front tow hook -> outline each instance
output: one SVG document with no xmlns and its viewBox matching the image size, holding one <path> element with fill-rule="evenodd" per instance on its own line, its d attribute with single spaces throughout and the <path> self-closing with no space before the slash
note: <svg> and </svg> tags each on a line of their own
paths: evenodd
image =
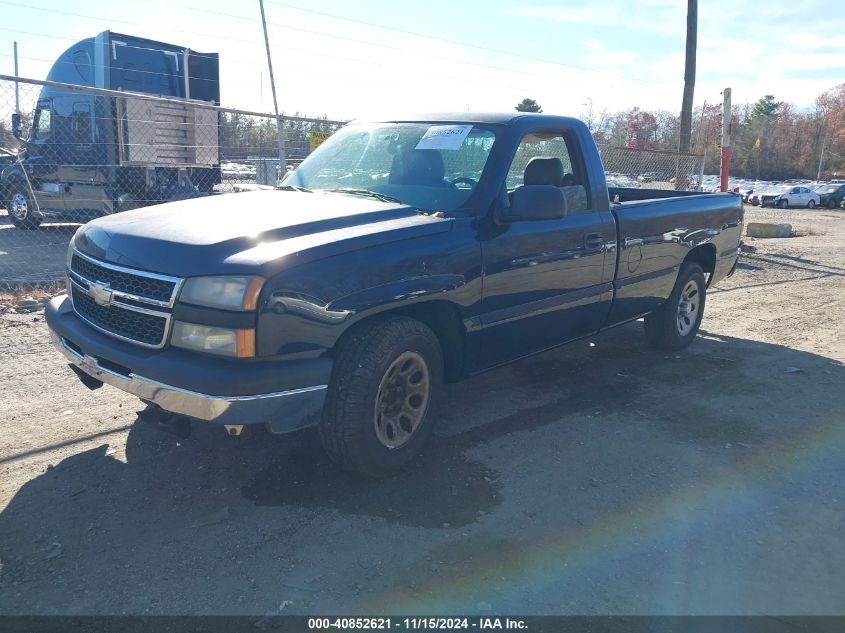
<svg viewBox="0 0 845 633">
<path fill-rule="evenodd" d="M 146 408 L 138 413 L 139 419 L 161 431 L 171 434 L 181 439 L 185 439 L 189 437 L 192 429 L 190 419 L 186 416 L 167 411 L 154 404 L 148 404 Z"/>
</svg>

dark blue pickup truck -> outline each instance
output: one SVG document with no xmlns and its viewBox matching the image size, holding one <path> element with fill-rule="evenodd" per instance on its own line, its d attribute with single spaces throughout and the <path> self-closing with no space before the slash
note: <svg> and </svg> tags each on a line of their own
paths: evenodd
<svg viewBox="0 0 845 633">
<path fill-rule="evenodd" d="M 275 190 L 186 200 L 100 218 L 78 229 L 68 251 L 68 296 L 57 297 L 48 305 L 47 320 L 57 346 L 85 384 L 94 389 L 106 383 L 138 396 L 165 419 L 176 414 L 223 425 L 235 435 L 246 425 L 265 424 L 275 434 L 318 426 L 327 452 L 350 471 L 375 474 L 406 464 L 428 439 L 437 416 L 434 406 L 440 385 L 644 316 L 648 342 L 675 351 L 694 340 L 702 318 L 707 287 L 735 271 L 743 216 L 739 195 L 607 188 L 600 156 L 586 126 L 576 119 L 538 114 L 478 114 L 463 113 L 348 125 L 321 146 Z"/>
</svg>

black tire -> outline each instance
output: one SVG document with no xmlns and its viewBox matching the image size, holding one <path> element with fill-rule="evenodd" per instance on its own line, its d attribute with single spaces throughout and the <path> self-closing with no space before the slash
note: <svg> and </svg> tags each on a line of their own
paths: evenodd
<svg viewBox="0 0 845 633">
<path fill-rule="evenodd" d="M 22 230 L 36 230 L 40 225 L 43 219 L 33 216 L 33 210 L 34 206 L 32 200 L 28 187 L 15 179 L 9 186 L 7 200 L 6 204 L 9 218 L 13 225 Z"/>
<path fill-rule="evenodd" d="M 784 199 L 778 201 L 777 206 L 781 209 L 787 209 L 788 207 L 788 201 Z"/>
<path fill-rule="evenodd" d="M 434 426 L 434 406 L 443 378 L 443 357 L 437 337 L 426 325 L 412 318 L 400 316 L 384 316 L 365 321 L 346 334 L 338 345 L 320 427 L 323 446 L 330 457 L 344 469 L 368 476 L 381 476 L 404 466 L 416 455 L 429 438 Z M 402 411 L 377 411 L 377 401 L 384 407 L 388 391 L 392 389 L 392 407 L 400 401 L 411 407 L 413 395 L 405 396 L 405 389 L 419 388 L 419 380 L 427 380 L 427 395 L 424 402 L 419 398 L 411 414 L 418 420 L 410 432 L 406 429 L 414 422 Z M 393 389 L 395 381 L 401 381 L 402 363 L 412 358 L 415 365 L 422 363 L 419 371 L 415 368 L 406 380 L 418 382 Z M 384 442 L 391 442 L 389 428 L 395 428 L 393 441 L 399 445 L 390 447 Z M 400 444 L 398 435 L 407 435 Z"/>
<path fill-rule="evenodd" d="M 828 209 L 833 209 L 837 208 L 836 200 L 832 199 L 829 199 L 827 205 Z"/>
<path fill-rule="evenodd" d="M 706 283 L 702 268 L 696 263 L 685 262 L 681 267 L 676 283 L 670 296 L 660 309 L 645 317 L 645 332 L 648 343 L 655 348 L 670 351 L 683 349 L 693 341 L 699 329 L 704 312 L 706 297 Z M 682 323 L 681 302 L 689 285 L 694 283 L 696 303 L 692 319 L 688 313 Z M 693 304 L 691 299 L 686 305 Z"/>
<path fill-rule="evenodd" d="M 809 200 L 807 207 L 808 209 L 812 209 L 815 207 L 815 203 L 813 199 Z"/>
</svg>

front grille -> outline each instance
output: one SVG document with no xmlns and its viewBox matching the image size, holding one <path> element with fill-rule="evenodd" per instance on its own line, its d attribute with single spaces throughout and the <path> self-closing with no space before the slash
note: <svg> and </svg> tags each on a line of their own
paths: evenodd
<svg viewBox="0 0 845 633">
<path fill-rule="evenodd" d="M 163 347 L 166 341 L 173 307 L 182 279 L 128 268 L 94 259 L 75 251 L 71 255 L 69 277 L 72 302 L 76 313 L 90 324 L 110 335 L 148 347 Z"/>
<path fill-rule="evenodd" d="M 165 304 L 171 303 L 177 284 L 175 280 L 149 276 L 141 272 L 135 273 L 124 270 L 119 270 L 114 267 L 102 265 L 74 253 L 71 259 L 71 272 L 80 277 L 84 281 L 106 283 L 111 290 L 121 292 Z"/>
<path fill-rule="evenodd" d="M 92 298 L 76 285 L 72 285 L 72 298 L 74 309 L 81 317 L 93 325 L 113 335 L 146 345 L 156 347 L 162 345 L 166 336 L 168 321 L 168 315 L 159 315 L 148 314 L 122 307 L 115 303 L 109 306 L 102 306 L 96 303 Z"/>
</svg>

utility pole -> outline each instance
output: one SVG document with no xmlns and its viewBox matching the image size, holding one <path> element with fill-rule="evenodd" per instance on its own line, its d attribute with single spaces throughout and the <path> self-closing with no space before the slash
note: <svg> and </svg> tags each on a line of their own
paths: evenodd
<svg viewBox="0 0 845 633">
<path fill-rule="evenodd" d="M 17 80 L 19 75 L 18 58 L 18 46 L 16 41 L 14 41 L 13 44 L 14 71 L 15 79 L 15 113 L 19 115 L 20 114 L 19 99 L 19 84 Z"/>
<path fill-rule="evenodd" d="M 692 110 L 693 106 L 696 70 L 697 38 L 697 0 L 688 0 L 684 80 L 684 86 L 680 120 L 679 143 L 678 149 L 679 153 L 690 153 L 692 122 Z M 685 189 L 684 182 L 687 178 L 681 174 L 679 167 L 676 174 L 676 189 Z"/>
<path fill-rule="evenodd" d="M 280 178 L 284 178 L 286 174 L 286 163 L 285 148 L 283 130 L 283 120 L 279 113 L 278 103 L 273 71 L 271 54 L 267 29 L 264 6 L 263 0 L 259 0 L 260 10 L 262 22 L 270 80 L 277 126 L 278 148 L 280 167 Z"/>
<path fill-rule="evenodd" d="M 724 192 L 728 191 L 729 170 L 730 162 L 730 149 L 731 129 L 732 125 L 731 118 L 731 88 L 725 88 L 723 92 L 722 130 L 721 147 L 720 180 L 720 191 Z"/>
<path fill-rule="evenodd" d="M 823 167 L 825 148 L 825 137 L 823 133 L 821 141 L 821 149 L 818 169 L 816 181 L 820 180 Z"/>
</svg>

